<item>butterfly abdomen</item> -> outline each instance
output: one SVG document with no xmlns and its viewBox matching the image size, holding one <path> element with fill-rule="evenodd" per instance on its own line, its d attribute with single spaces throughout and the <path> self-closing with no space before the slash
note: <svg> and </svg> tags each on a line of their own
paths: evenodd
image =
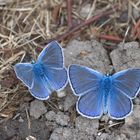
<svg viewBox="0 0 140 140">
<path fill-rule="evenodd" d="M 112 84 L 111 79 L 109 76 L 105 76 L 102 81 L 102 85 L 103 95 L 103 106 L 104 114 L 106 114 L 108 110 L 108 98 L 111 87 Z"/>
</svg>

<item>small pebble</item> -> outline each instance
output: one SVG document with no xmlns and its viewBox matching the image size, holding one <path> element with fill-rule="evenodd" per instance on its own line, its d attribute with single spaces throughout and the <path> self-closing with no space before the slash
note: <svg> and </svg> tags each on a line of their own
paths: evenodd
<svg viewBox="0 0 140 140">
<path fill-rule="evenodd" d="M 51 121 L 55 121 L 56 115 L 56 113 L 54 111 L 50 111 L 46 113 L 45 116 L 47 120 Z"/>
<path fill-rule="evenodd" d="M 55 119 L 57 124 L 60 124 L 62 126 L 67 126 L 70 120 L 69 116 L 64 114 L 63 112 L 59 112 L 56 114 L 56 118 Z"/>
<path fill-rule="evenodd" d="M 62 91 L 57 91 L 57 97 L 62 98 L 66 96 L 66 91 L 64 90 L 60 90 Z"/>
<path fill-rule="evenodd" d="M 77 117 L 76 120 L 75 125 L 77 129 L 83 132 L 89 134 L 87 135 L 92 135 L 95 134 L 93 135 L 97 134 L 97 131 L 99 127 L 99 120 L 97 119 L 88 119 L 81 116 Z"/>
<path fill-rule="evenodd" d="M 36 99 L 35 100 L 31 102 L 30 107 L 30 116 L 35 117 L 33 118 L 38 119 L 39 117 L 47 112 L 47 110 L 43 102 L 44 101 L 40 101 Z"/>
</svg>

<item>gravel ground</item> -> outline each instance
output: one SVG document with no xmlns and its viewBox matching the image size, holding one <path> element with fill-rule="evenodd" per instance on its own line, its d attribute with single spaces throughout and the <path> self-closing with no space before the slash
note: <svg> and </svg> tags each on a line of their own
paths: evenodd
<svg viewBox="0 0 140 140">
<path fill-rule="evenodd" d="M 58 97 L 57 105 L 58 109 L 56 110 L 51 109 L 47 107 L 46 101 L 44 102 L 34 99 L 29 103 L 25 104 L 17 113 L 17 117 L 10 119 L 7 121 L 1 122 L 0 129 L 0 140 L 19 140 L 25 139 L 28 135 L 32 135 L 38 140 L 139 140 L 140 138 L 140 94 L 134 101 L 134 109 L 132 114 L 124 120 L 119 121 L 111 120 L 107 116 L 103 116 L 100 120 L 96 119 L 88 119 L 81 116 L 76 112 L 75 107 L 75 103 L 77 99 L 72 93 L 69 84 L 63 92 L 62 97 Z M 116 72 L 120 70 L 132 67 L 140 67 L 140 45 L 136 42 L 129 42 L 124 44 L 120 43 L 117 48 L 110 53 L 103 48 L 102 44 L 94 40 L 88 41 L 82 41 L 74 40 L 69 42 L 64 50 L 66 67 L 70 64 L 79 64 L 87 66 L 97 70 L 104 73 L 108 73 L 113 67 Z M 29 110 L 30 121 L 31 129 L 29 129 L 29 122 L 25 108 Z"/>
</svg>

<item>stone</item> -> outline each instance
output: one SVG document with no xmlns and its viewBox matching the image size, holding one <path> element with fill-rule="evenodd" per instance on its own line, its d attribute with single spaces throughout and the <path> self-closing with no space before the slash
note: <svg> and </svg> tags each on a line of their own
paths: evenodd
<svg viewBox="0 0 140 140">
<path fill-rule="evenodd" d="M 139 105 L 134 105 L 133 109 L 133 113 L 135 117 L 135 118 L 139 119 L 139 123 L 140 121 L 140 105 L 138 104 Z"/>
<path fill-rule="evenodd" d="M 125 134 L 119 134 L 121 135 L 116 135 L 114 138 L 114 140 L 129 140 L 126 136 Z"/>
<path fill-rule="evenodd" d="M 82 65 L 87 66 L 94 69 L 104 73 L 108 73 L 110 67 L 110 61 L 107 52 L 103 47 L 101 43 L 100 43 L 95 40 L 87 41 L 82 41 L 74 40 L 70 42 L 69 42 L 64 51 L 65 58 L 65 62 L 66 66 L 70 65 L 71 64 L 78 64 Z"/>
<path fill-rule="evenodd" d="M 46 113 L 45 116 L 48 121 L 55 121 L 56 115 L 56 113 L 54 111 L 50 111 Z"/>
<path fill-rule="evenodd" d="M 62 126 L 67 126 L 70 120 L 69 116 L 64 114 L 63 112 L 58 112 L 56 115 L 55 122 L 56 120 L 56 123 Z"/>
<path fill-rule="evenodd" d="M 135 140 L 135 139 L 137 140 L 137 136 L 140 132 L 140 105 L 134 105 L 134 108 L 132 114 L 125 119 L 125 123 L 122 127 L 120 131 L 120 132 L 124 134 L 128 137 L 129 137 L 129 139 Z"/>
<path fill-rule="evenodd" d="M 65 99 L 64 102 L 64 111 L 68 111 L 68 109 L 76 103 L 76 99 L 77 99 L 75 95 L 72 94 L 74 93 L 68 93 L 68 94 Z"/>
<path fill-rule="evenodd" d="M 54 130 L 51 135 L 49 140 L 94 140 L 95 139 L 94 136 L 85 134 L 86 133 L 81 132 L 76 129 L 67 128 L 63 127 L 61 127 L 54 129 Z"/>
<path fill-rule="evenodd" d="M 109 120 L 108 114 L 106 114 L 102 116 L 100 120 L 106 122 L 110 121 Z"/>
<path fill-rule="evenodd" d="M 64 104 L 63 100 L 59 101 L 58 102 L 58 107 L 59 111 L 62 111 L 63 113 L 64 109 Z"/>
<path fill-rule="evenodd" d="M 24 119 L 20 116 L 18 121 L 22 123 L 24 122 Z"/>
<path fill-rule="evenodd" d="M 26 140 L 37 140 L 35 137 L 30 135 L 31 136 L 26 137 Z"/>
<path fill-rule="evenodd" d="M 60 128 L 55 128 L 49 139 L 50 140 L 72 140 L 72 134 L 73 136 L 71 129 L 67 128 L 59 127 Z"/>
<path fill-rule="evenodd" d="M 110 135 L 107 133 L 101 133 L 100 135 L 96 136 L 96 140 L 114 140 L 114 137 L 113 139 L 112 135 Z M 115 135 L 113 135 L 113 136 L 114 136 Z"/>
<path fill-rule="evenodd" d="M 99 120 L 97 119 L 88 119 L 81 116 L 77 117 L 76 120 L 75 124 L 76 128 L 80 131 L 88 134 L 89 135 L 94 135 L 92 134 L 96 135 L 97 133 L 97 132 L 99 125 Z"/>
<path fill-rule="evenodd" d="M 134 104 L 139 105 L 140 105 L 140 99 L 138 94 L 137 99 L 136 97 L 133 101 Z"/>
<path fill-rule="evenodd" d="M 31 102 L 30 107 L 30 116 L 34 117 L 36 119 L 40 118 L 39 117 L 47 112 L 47 110 L 43 102 L 36 99 L 35 100 Z"/>
<path fill-rule="evenodd" d="M 66 92 L 64 88 L 63 90 L 57 91 L 56 90 L 57 96 L 57 97 L 62 98 L 66 96 Z"/>
<path fill-rule="evenodd" d="M 54 111 L 50 111 L 46 113 L 45 116 L 48 121 L 53 121 L 62 126 L 67 126 L 70 120 L 69 116 L 64 114 L 65 113 L 58 111 L 60 112 L 55 113 Z"/>
<path fill-rule="evenodd" d="M 129 115 L 131 116 L 128 116 L 125 120 L 125 125 L 130 126 L 136 125 L 134 124 L 137 122 L 138 122 L 137 126 L 138 124 L 140 127 L 140 105 L 134 105 L 133 110 L 133 112 Z"/>
<path fill-rule="evenodd" d="M 45 124 L 46 124 L 46 128 L 50 131 L 52 132 L 52 131 L 60 125 L 57 124 L 53 121 L 46 121 Z"/>
<path fill-rule="evenodd" d="M 111 59 L 115 70 L 116 71 L 124 70 L 125 69 L 135 67 L 140 67 L 140 48 L 138 42 L 127 42 L 129 43 L 125 43 L 124 45 L 121 43 L 119 44 L 117 49 L 113 50 L 110 54 Z"/>
</svg>

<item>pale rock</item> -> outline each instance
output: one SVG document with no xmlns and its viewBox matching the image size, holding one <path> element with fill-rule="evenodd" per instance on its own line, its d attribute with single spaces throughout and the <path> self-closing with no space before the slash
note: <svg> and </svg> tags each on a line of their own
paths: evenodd
<svg viewBox="0 0 140 140">
<path fill-rule="evenodd" d="M 68 111 L 69 108 L 75 104 L 77 99 L 75 95 L 72 94 L 74 93 L 69 93 L 66 97 L 64 101 L 64 111 Z"/>
<path fill-rule="evenodd" d="M 47 110 L 43 102 L 36 99 L 35 100 L 31 102 L 30 107 L 30 116 L 34 117 L 36 119 L 40 118 L 39 117 L 47 112 Z"/>
<path fill-rule="evenodd" d="M 92 135 L 95 134 L 93 135 L 97 134 L 97 131 L 99 127 L 99 120 L 97 119 L 91 119 L 85 118 L 81 116 L 77 117 L 76 120 L 75 124 L 76 128 L 80 131 L 89 134 L 87 135 Z"/>
<path fill-rule="evenodd" d="M 137 42 L 130 42 L 123 44 L 121 43 L 119 44 L 117 49 L 113 50 L 110 55 L 115 71 L 118 71 L 123 70 L 128 68 L 139 67 L 140 67 L 140 50 L 139 43 Z"/>
<path fill-rule="evenodd" d="M 64 114 L 63 112 L 58 112 L 56 115 L 55 122 L 56 120 L 56 123 L 61 125 L 62 126 L 67 126 L 70 120 L 69 116 Z"/>
<path fill-rule="evenodd" d="M 66 92 L 64 88 L 63 90 L 57 91 L 56 90 L 57 96 L 57 97 L 62 98 L 66 96 Z"/>
<path fill-rule="evenodd" d="M 78 64 L 86 66 L 94 69 L 104 73 L 108 73 L 108 72 L 110 68 L 110 61 L 107 52 L 103 47 L 101 43 L 100 43 L 95 40 L 88 41 L 84 41 L 72 40 L 73 41 L 69 42 L 64 51 L 66 67 L 67 66 L 71 64 Z"/>
<path fill-rule="evenodd" d="M 50 111 L 46 113 L 45 116 L 48 121 L 55 121 L 56 115 L 56 113 L 54 111 Z"/>
<path fill-rule="evenodd" d="M 59 128 L 54 129 L 53 133 L 51 135 L 49 140 L 93 140 L 96 138 L 92 135 L 88 135 L 85 133 L 78 131 L 80 130 L 68 128 L 63 127 L 59 127 Z"/>
</svg>

